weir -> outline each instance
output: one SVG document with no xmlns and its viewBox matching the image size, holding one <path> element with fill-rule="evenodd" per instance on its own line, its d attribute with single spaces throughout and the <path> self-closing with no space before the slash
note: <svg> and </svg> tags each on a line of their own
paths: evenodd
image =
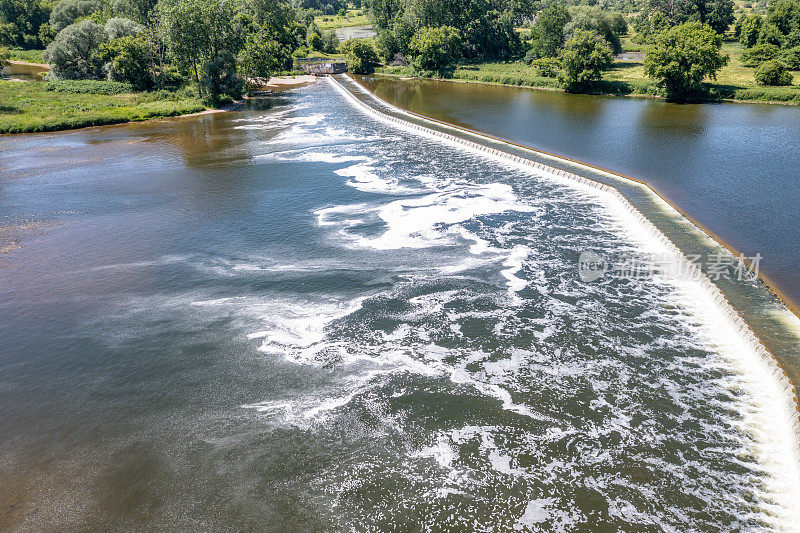
<svg viewBox="0 0 800 533">
<path fill-rule="evenodd" d="M 490 157 L 524 166 L 601 191 L 617 201 L 653 239 L 662 244 L 677 261 L 692 281 L 700 285 L 721 316 L 718 327 L 732 330 L 757 357 L 759 365 L 767 372 L 783 398 L 783 411 L 775 416 L 786 416 L 792 432 L 791 438 L 795 465 L 800 467 L 800 358 L 800 322 L 760 280 L 751 282 L 731 278 L 709 279 L 689 257 L 732 256 L 731 252 L 701 230 L 643 182 L 466 129 L 438 121 L 400 109 L 380 99 L 346 75 L 328 77 L 329 82 L 353 104 L 364 112 L 380 120 L 485 154 Z"/>
</svg>

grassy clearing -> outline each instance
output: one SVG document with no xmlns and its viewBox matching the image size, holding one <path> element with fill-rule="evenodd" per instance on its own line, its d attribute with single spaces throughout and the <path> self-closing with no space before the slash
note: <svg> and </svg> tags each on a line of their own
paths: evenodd
<svg viewBox="0 0 800 533">
<path fill-rule="evenodd" d="M 28 62 L 35 63 L 46 63 L 42 56 L 44 50 L 30 50 L 14 49 L 10 49 L 10 59 L 15 60 Z"/>
<path fill-rule="evenodd" d="M 332 29 L 345 27 L 362 26 L 370 25 L 371 22 L 365 10 L 347 9 L 346 16 L 334 15 L 330 15 L 316 16 L 315 21 L 316 25 L 322 30 Z"/>
<path fill-rule="evenodd" d="M 757 85 L 754 77 L 755 69 L 742 66 L 740 58 L 743 49 L 740 44 L 725 42 L 722 51 L 730 56 L 730 62 L 720 71 L 715 81 L 708 80 L 709 99 L 725 99 L 800 104 L 800 75 L 796 74 L 794 85 L 786 87 L 762 87 Z M 643 60 L 645 47 L 632 42 L 626 37 L 623 41 L 624 53 L 614 61 L 612 68 L 605 72 L 602 81 L 596 84 L 592 92 L 597 94 L 658 96 L 662 92 L 655 83 L 644 75 Z M 453 73 L 452 78 L 461 80 L 552 89 L 559 87 L 556 79 L 538 76 L 537 72 L 521 60 L 507 62 L 491 62 L 459 65 Z M 414 75 L 410 67 L 382 67 L 377 72 L 405 76 Z"/>
<path fill-rule="evenodd" d="M 28 82 L 0 81 L 0 133 L 21 133 L 62 130 L 82 127 L 144 120 L 152 118 L 175 116 L 204 110 L 205 106 L 197 98 L 185 97 L 164 91 L 150 93 L 100 94 L 47 91 L 46 83 Z"/>
</svg>

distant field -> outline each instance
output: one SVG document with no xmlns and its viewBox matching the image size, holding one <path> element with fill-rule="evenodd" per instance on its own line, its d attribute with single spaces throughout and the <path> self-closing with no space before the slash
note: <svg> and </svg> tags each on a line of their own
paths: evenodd
<svg viewBox="0 0 800 533">
<path fill-rule="evenodd" d="M 315 21 L 316 25 L 322 30 L 356 26 L 369 25 L 371 22 L 365 10 L 348 9 L 345 17 L 338 15 L 332 15 L 316 16 Z"/>
<path fill-rule="evenodd" d="M 196 98 L 180 97 L 164 91 L 152 93 L 94 94 L 50 91 L 46 90 L 47 83 L 31 82 L 0 81 L 0 133 L 17 133 L 60 130 L 90 126 L 143 120 L 151 118 L 173 116 L 201 111 L 206 107 Z"/>
<path fill-rule="evenodd" d="M 709 88 L 713 97 L 728 99 L 780 102 L 800 104 L 800 73 L 795 72 L 794 85 L 787 87 L 760 87 L 755 82 L 755 69 L 742 66 L 740 59 L 742 48 L 740 44 L 727 42 L 723 44 L 723 52 L 730 56 L 730 61 L 719 73 L 715 81 L 709 80 Z M 615 61 L 611 69 L 605 72 L 602 81 L 595 86 L 596 93 L 623 95 L 659 95 L 659 90 L 652 80 L 644 76 L 643 63 L 645 47 L 632 42 L 626 37 L 623 41 L 624 52 Z M 462 80 L 553 89 L 558 87 L 557 79 L 538 76 L 535 70 L 522 61 L 511 61 L 507 62 L 489 62 L 459 65 L 453 74 L 453 78 Z M 379 72 L 398 75 L 413 75 L 410 67 L 382 67 Z"/>
<path fill-rule="evenodd" d="M 46 63 L 42 57 L 44 50 L 32 50 L 10 49 L 10 59 L 35 63 Z"/>
</svg>

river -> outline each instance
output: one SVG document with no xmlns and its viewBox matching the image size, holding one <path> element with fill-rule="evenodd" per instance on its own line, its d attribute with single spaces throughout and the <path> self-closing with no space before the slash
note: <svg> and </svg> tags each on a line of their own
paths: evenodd
<svg viewBox="0 0 800 533">
<path fill-rule="evenodd" d="M 699 295 L 694 284 L 659 276 L 585 283 L 578 277 L 576 257 L 587 248 L 605 256 L 658 250 L 611 198 L 598 191 L 373 119 L 324 81 L 274 97 L 272 108 L 47 134 L 4 137 L 0 142 L 0 211 L 4 232 L 15 235 L 0 264 L 0 527 L 23 530 L 146 529 L 195 530 L 535 530 L 592 528 L 614 530 L 791 530 L 799 525 L 800 475 L 784 393 L 752 364 L 751 349 Z"/>
<path fill-rule="evenodd" d="M 495 135 L 527 146 L 574 159 L 644 180 L 712 233 L 748 256 L 762 255 L 760 270 L 800 309 L 800 170 L 800 107 L 759 104 L 673 104 L 654 99 L 600 97 L 511 87 L 419 80 L 405 81 L 384 77 L 359 77 L 359 81 L 379 96 L 396 105 L 421 114 Z"/>
</svg>

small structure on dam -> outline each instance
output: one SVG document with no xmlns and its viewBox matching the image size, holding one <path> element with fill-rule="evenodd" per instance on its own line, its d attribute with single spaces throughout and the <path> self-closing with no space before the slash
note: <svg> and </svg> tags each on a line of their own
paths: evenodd
<svg viewBox="0 0 800 533">
<path fill-rule="evenodd" d="M 297 60 L 299 68 L 313 75 L 324 75 L 345 73 L 347 70 L 346 62 L 342 59 L 335 59 L 319 58 L 317 59 L 301 59 Z"/>
</svg>

